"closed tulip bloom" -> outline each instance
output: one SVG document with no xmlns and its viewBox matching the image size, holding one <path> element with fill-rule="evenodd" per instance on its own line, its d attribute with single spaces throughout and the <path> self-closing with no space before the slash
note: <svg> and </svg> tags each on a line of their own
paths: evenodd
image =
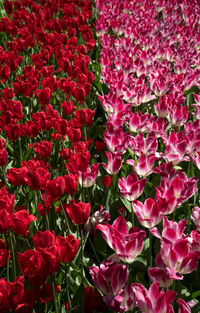
<svg viewBox="0 0 200 313">
<path fill-rule="evenodd" d="M 56 245 L 57 245 L 61 260 L 61 261 L 66 263 L 69 262 L 73 261 L 77 253 L 79 245 L 79 239 L 75 239 L 75 237 L 71 234 L 66 237 L 61 237 L 63 236 L 58 235 L 56 239 Z"/>
<path fill-rule="evenodd" d="M 22 253 L 17 253 L 17 258 L 20 269 L 23 275 L 28 278 L 29 281 L 31 285 L 35 286 L 39 286 L 43 285 L 47 278 L 48 274 L 47 266 L 43 253 L 40 251 L 29 249 Z"/>
<path fill-rule="evenodd" d="M 122 166 L 122 162 L 120 154 L 114 153 L 107 151 L 105 152 L 108 160 L 108 164 L 102 163 L 102 165 L 107 172 L 108 174 L 113 175 L 117 174 L 121 168 Z"/>
<path fill-rule="evenodd" d="M 93 185 L 94 185 L 96 179 L 98 174 L 99 163 L 95 164 L 94 164 L 90 167 L 89 165 L 86 170 L 82 172 L 79 171 L 78 173 L 79 177 L 79 182 L 82 186 L 87 188 L 92 186 Z"/>
<path fill-rule="evenodd" d="M 39 101 L 41 105 L 45 105 L 49 103 L 51 96 L 51 92 L 50 88 L 47 87 L 42 89 L 37 89 L 37 96 Z"/>
<path fill-rule="evenodd" d="M 47 248 L 54 244 L 55 242 L 55 232 L 52 233 L 48 230 L 47 230 L 43 232 L 41 231 L 37 231 L 35 235 L 35 236 L 32 237 L 32 240 L 35 248 Z"/>
<path fill-rule="evenodd" d="M 46 184 L 46 190 L 48 194 L 52 200 L 58 199 L 64 194 L 65 188 L 65 181 L 63 177 L 62 176 L 58 176 L 58 177 L 52 180 L 49 180 Z"/>
<path fill-rule="evenodd" d="M 25 178 L 28 171 L 29 170 L 25 167 L 20 167 L 22 168 L 13 168 L 7 169 L 7 173 L 6 174 L 9 184 L 12 185 L 18 186 L 23 185 L 26 183 Z"/>
<path fill-rule="evenodd" d="M 63 176 L 63 177 L 65 181 L 65 192 L 67 195 L 72 194 L 73 194 L 77 191 L 78 185 L 78 175 L 76 174 L 74 175 L 70 173 L 67 174 Z"/>
<path fill-rule="evenodd" d="M 34 190 L 44 189 L 46 185 L 46 183 L 50 178 L 51 175 L 46 169 L 42 168 L 37 168 L 33 170 L 30 170 L 27 172 L 25 180 L 29 187 Z"/>
<path fill-rule="evenodd" d="M 36 221 L 38 219 L 33 215 L 29 215 L 28 211 L 24 210 L 19 210 L 21 211 L 15 211 L 11 214 L 10 219 L 10 227 L 13 231 L 19 235 L 26 236 L 26 235 L 28 231 L 29 225 L 32 221 Z"/>
<path fill-rule="evenodd" d="M 86 203 L 78 201 L 78 202 L 69 201 L 71 202 L 65 206 L 66 211 L 74 224 L 85 224 L 87 221 L 90 215 L 91 208 L 90 203 Z"/>
<path fill-rule="evenodd" d="M 38 153 L 40 157 L 44 159 L 48 159 L 51 155 L 52 151 L 52 143 L 48 141 L 44 140 L 46 141 L 37 142 L 35 148 L 36 152 Z"/>
<path fill-rule="evenodd" d="M 6 211 L 8 210 L 3 209 L 1 210 L 0 211 L 0 234 L 5 233 L 7 232 L 10 226 L 10 214 Z"/>
</svg>

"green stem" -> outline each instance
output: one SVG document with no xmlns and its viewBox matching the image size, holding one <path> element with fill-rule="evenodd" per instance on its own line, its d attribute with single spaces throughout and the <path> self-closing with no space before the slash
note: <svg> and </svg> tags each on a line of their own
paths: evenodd
<svg viewBox="0 0 200 313">
<path fill-rule="evenodd" d="M 21 166 L 22 157 L 22 153 L 21 142 L 21 138 L 18 139 L 19 145 L 19 153 L 20 151 L 19 156 L 19 166 Z"/>
<path fill-rule="evenodd" d="M 87 134 L 86 127 L 84 127 L 84 131 L 86 142 L 87 140 Z"/>
<path fill-rule="evenodd" d="M 83 242 L 83 233 L 82 224 L 80 228 L 81 242 L 81 280 L 83 284 L 83 249 L 84 251 Z"/>
<path fill-rule="evenodd" d="M 191 212 L 189 202 L 188 200 L 186 203 L 188 215 L 187 217 L 188 223 L 188 231 L 190 234 L 191 230 Z"/>
<path fill-rule="evenodd" d="M 152 235 L 150 231 L 149 232 L 149 265 L 152 269 Z"/>
<path fill-rule="evenodd" d="M 3 165 L 2 169 L 3 177 L 5 184 L 7 184 L 7 178 L 5 174 L 5 169 Z"/>
<path fill-rule="evenodd" d="M 112 191 L 113 197 L 113 198 L 114 203 L 116 199 L 115 196 L 116 195 L 115 188 L 115 175 L 112 175 L 112 189 L 113 193 Z"/>
<path fill-rule="evenodd" d="M 175 287 L 176 281 L 177 280 L 173 280 L 172 286 L 172 290 L 175 291 L 176 285 Z"/>
<path fill-rule="evenodd" d="M 34 194 L 34 200 L 35 208 L 34 215 L 37 211 L 37 192 L 35 189 Z"/>
<path fill-rule="evenodd" d="M 15 279 L 17 275 L 16 274 L 16 259 L 14 246 L 13 241 L 13 235 L 9 230 L 9 236 L 11 245 L 11 249 L 13 260 L 12 258 L 13 263 L 14 277 Z"/>
<path fill-rule="evenodd" d="M 199 279 L 199 270 L 197 266 L 196 271 L 196 281 L 200 280 Z"/>
<path fill-rule="evenodd" d="M 47 226 L 47 230 L 48 228 L 50 231 L 50 225 L 49 220 L 47 212 L 45 216 Z"/>
<path fill-rule="evenodd" d="M 132 204 L 131 207 L 131 217 L 132 223 L 132 227 L 134 227 L 134 212 Z"/>
<path fill-rule="evenodd" d="M 67 215 L 64 208 L 61 199 L 60 201 L 61 209 L 62 209 L 64 216 L 65 220 L 68 230 L 69 233 L 70 231 L 70 229 L 68 220 Z"/>
<path fill-rule="evenodd" d="M 13 141 L 13 167 L 16 167 L 16 156 L 15 145 L 15 141 Z"/>
<path fill-rule="evenodd" d="M 8 241 L 7 234 L 5 234 L 6 243 L 7 257 L 6 272 L 6 280 L 9 281 L 9 250 Z"/>
<path fill-rule="evenodd" d="M 82 173 L 82 202 L 84 202 L 84 193 L 83 180 L 83 171 Z"/>
<path fill-rule="evenodd" d="M 32 249 L 31 248 L 30 244 L 27 238 L 25 236 L 25 239 L 28 249 Z"/>
<path fill-rule="evenodd" d="M 29 211 L 30 215 L 32 212 L 31 203 L 30 203 L 28 195 L 26 188 L 27 187 L 22 186 L 22 189 L 26 196 L 26 199 L 28 203 Z"/>
<path fill-rule="evenodd" d="M 54 279 L 52 276 L 52 284 L 53 294 L 55 309 L 55 313 L 58 313 L 58 310 L 56 298 L 55 287 Z"/>
<path fill-rule="evenodd" d="M 75 264 L 76 262 L 76 261 L 78 258 L 81 251 L 81 246 L 80 246 L 75 258 L 73 261 Z M 84 249 L 86 242 L 88 238 L 89 233 L 88 231 L 85 237 L 85 241 L 83 245 L 83 249 Z"/>
<path fill-rule="evenodd" d="M 87 194 L 87 200 L 90 204 L 90 199 L 89 188 L 86 188 Z"/>
<path fill-rule="evenodd" d="M 66 288 L 67 298 L 69 306 L 69 313 L 71 313 L 72 307 L 70 296 L 69 291 L 68 281 L 67 270 L 67 263 L 65 263 L 65 274 Z"/>
<path fill-rule="evenodd" d="M 89 242 L 95 256 L 98 263 L 100 264 L 101 263 L 99 258 L 96 252 L 96 250 L 90 237 L 89 235 Z"/>
</svg>

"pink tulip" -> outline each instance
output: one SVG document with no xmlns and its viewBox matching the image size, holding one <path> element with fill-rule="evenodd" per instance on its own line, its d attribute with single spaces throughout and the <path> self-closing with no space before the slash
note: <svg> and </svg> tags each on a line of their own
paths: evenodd
<svg viewBox="0 0 200 313">
<path fill-rule="evenodd" d="M 187 122 L 189 110 L 189 106 L 183 106 L 180 104 L 172 107 L 170 111 L 169 116 L 171 120 L 172 124 L 179 127 L 183 125 Z"/>
<path fill-rule="evenodd" d="M 149 198 L 145 200 L 144 204 L 141 202 L 137 200 L 133 201 L 132 204 L 133 209 L 141 225 L 148 228 L 151 228 L 160 223 L 163 218 L 164 214 L 162 213 L 167 209 L 163 207 L 161 207 L 161 205 L 150 198 Z"/>
<path fill-rule="evenodd" d="M 126 283 L 128 278 L 128 270 L 126 266 L 124 265 L 112 262 L 105 262 L 100 265 L 101 266 L 90 267 L 90 272 L 93 279 L 96 287 L 99 288 L 104 295 L 109 295 L 116 296 L 122 289 Z"/>
<path fill-rule="evenodd" d="M 121 303 L 121 307 L 125 312 L 128 311 L 132 310 L 135 306 L 136 305 L 135 301 L 135 297 L 132 286 L 131 285 L 127 285 L 123 290 L 121 294 L 121 295 L 123 299 Z"/>
<path fill-rule="evenodd" d="M 177 240 L 186 238 L 186 236 L 184 233 L 184 231 L 186 227 L 187 220 L 185 219 L 180 220 L 177 224 L 177 222 L 168 220 L 166 216 L 164 216 L 163 221 L 163 226 L 162 235 L 160 235 L 160 234 L 156 227 L 150 230 L 151 233 L 155 236 L 161 240 L 163 239 L 167 242 L 173 244 L 177 241 Z"/>
<path fill-rule="evenodd" d="M 185 230 L 187 220 L 182 219 L 178 223 L 173 221 L 169 221 L 165 216 L 163 219 L 163 226 L 162 237 L 156 227 L 150 230 L 152 234 L 161 240 L 161 246 L 160 255 L 165 266 L 181 274 L 185 274 L 190 273 L 198 266 L 198 261 L 200 258 L 200 238 L 196 234 L 194 230 L 188 237 L 184 233 L 184 228 Z"/>
<path fill-rule="evenodd" d="M 198 231 L 200 231 L 200 208 L 197 206 L 195 206 L 192 212 L 191 219 L 195 225 Z"/>
<path fill-rule="evenodd" d="M 138 283 L 133 284 L 133 291 L 134 289 L 137 305 L 142 312 L 143 313 L 174 313 L 174 311 L 171 305 L 176 295 L 175 291 L 170 290 L 166 290 L 166 295 L 163 290 L 159 291 L 159 284 L 156 280 L 155 282 L 153 282 L 149 289 L 149 291 L 142 285 Z"/>
<path fill-rule="evenodd" d="M 130 294 L 130 290 L 127 287 L 123 290 L 128 278 L 128 271 L 126 266 L 124 265 L 113 262 L 105 261 L 100 266 L 90 267 L 90 273 L 94 282 L 95 286 L 104 294 L 103 299 L 107 306 L 113 310 L 119 312 L 124 312 L 126 307 L 131 307 L 135 304 L 134 299 L 134 293 Z M 130 305 L 127 305 L 127 299 L 130 299 Z"/>
<path fill-rule="evenodd" d="M 136 162 L 134 160 L 130 159 L 126 161 L 126 163 L 133 166 L 134 170 L 137 174 L 139 176 L 145 177 L 151 174 L 151 173 L 155 160 L 158 158 L 154 155 L 156 154 L 144 155 L 141 151 L 141 154 L 137 161 L 137 165 Z"/>
<path fill-rule="evenodd" d="M 142 229 L 132 227 L 129 231 L 128 228 L 127 223 L 123 216 L 119 216 L 113 223 L 112 226 L 107 223 L 105 225 L 101 224 L 97 224 L 96 228 L 101 230 L 103 237 L 107 243 L 116 253 L 120 260 L 124 262 L 130 263 L 140 254 L 142 249 L 143 243 L 146 233 Z"/>
<path fill-rule="evenodd" d="M 90 267 L 90 273 L 94 282 L 95 286 L 104 294 L 103 299 L 107 306 L 116 312 L 122 312 L 130 310 L 135 307 L 135 298 L 132 286 L 128 285 L 125 285 L 128 279 L 128 271 L 125 265 L 119 264 L 114 262 L 104 261 L 100 266 Z"/>
<path fill-rule="evenodd" d="M 169 139 L 165 133 L 162 137 L 162 138 L 165 144 L 165 157 L 164 157 L 167 162 L 173 162 L 174 165 L 176 165 L 182 161 L 190 161 L 189 157 L 188 156 L 184 156 L 186 152 L 187 145 L 187 141 L 183 138 L 183 134 L 180 132 L 178 133 L 170 132 Z"/>
<path fill-rule="evenodd" d="M 161 246 L 161 255 L 162 259 L 167 267 L 173 269 L 179 273 L 183 274 L 187 274 L 193 272 L 198 265 L 198 259 L 200 259 L 200 252 L 196 251 L 192 251 L 190 242 L 186 237 L 185 239 L 181 239 L 177 240 L 174 244 L 167 243 L 163 240 L 162 239 Z"/>
<path fill-rule="evenodd" d="M 145 130 L 145 131 L 149 133 L 151 132 L 155 132 L 156 136 L 156 137 L 160 137 L 164 135 L 166 132 L 167 128 L 169 124 L 169 122 L 166 122 L 164 118 L 159 117 L 159 118 L 156 119 L 158 120 L 153 120 L 152 122 L 147 124 Z"/>
<path fill-rule="evenodd" d="M 84 225 L 84 229 L 85 231 L 89 231 L 96 235 L 96 230 L 95 226 L 99 223 L 103 223 L 109 221 L 110 219 L 110 213 L 107 211 L 103 211 L 103 206 L 100 206 L 100 210 L 95 211 L 89 218 L 87 222 Z"/>
<path fill-rule="evenodd" d="M 172 269 L 166 266 L 161 257 L 160 253 L 159 253 L 156 258 L 156 267 L 152 268 L 148 268 L 148 274 L 151 280 L 160 282 L 159 283 L 160 288 L 161 287 L 165 287 L 167 288 L 171 286 L 173 282 L 173 280 L 182 280 L 183 278 L 183 276 L 179 273 Z"/>
<path fill-rule="evenodd" d="M 177 301 L 179 308 L 178 313 L 191 313 L 191 307 L 192 307 L 196 304 L 192 302 L 194 301 L 193 300 L 187 303 L 182 299 L 180 297 Z"/>
<path fill-rule="evenodd" d="M 127 175 L 127 178 L 123 177 L 119 179 L 118 183 L 120 191 L 121 196 L 125 198 L 130 201 L 132 201 L 138 198 L 142 193 L 147 180 L 148 179 L 144 178 L 140 180 L 138 180 L 137 175 L 134 173 Z"/>
<path fill-rule="evenodd" d="M 122 162 L 120 154 L 116 153 L 112 153 L 112 152 L 107 151 L 105 152 L 108 160 L 108 164 L 102 163 L 102 165 L 104 168 L 110 175 L 114 175 L 118 173 L 122 166 Z"/>
<path fill-rule="evenodd" d="M 169 103 L 168 98 L 166 94 L 165 94 L 161 96 L 158 102 L 158 104 L 154 104 L 154 107 L 156 115 L 160 117 L 166 117 L 168 115 L 169 111 Z"/>
<path fill-rule="evenodd" d="M 198 180 L 193 177 L 188 178 L 184 172 L 178 171 L 177 171 L 173 177 L 171 179 L 163 178 L 159 187 L 156 187 L 156 200 L 168 206 L 168 210 L 164 213 L 166 214 L 170 214 L 175 211 L 175 210 L 178 206 L 186 201 L 193 195 L 197 192 L 197 184 Z"/>
<path fill-rule="evenodd" d="M 190 154 L 190 156 L 192 160 L 196 167 L 200 170 L 200 152 L 195 152 L 197 153 Z"/>
<path fill-rule="evenodd" d="M 104 141 L 109 151 L 116 153 L 117 152 L 125 153 L 129 143 L 129 134 L 127 131 L 126 133 L 120 128 L 115 129 L 111 129 L 107 127 L 107 129 L 105 133 L 104 134 Z"/>
<path fill-rule="evenodd" d="M 151 132 L 145 137 L 143 133 L 139 133 L 136 137 L 131 136 L 130 139 L 129 145 L 132 150 L 136 155 L 140 156 L 142 153 L 146 155 L 155 154 L 158 147 L 158 142 L 154 132 Z"/>
<path fill-rule="evenodd" d="M 142 130 L 145 129 L 146 125 L 152 122 L 155 118 L 156 117 L 149 115 L 151 114 L 141 114 L 141 113 L 137 111 L 136 113 L 130 113 L 129 127 L 132 132 L 144 131 Z"/>
<path fill-rule="evenodd" d="M 80 171 L 78 171 L 79 182 L 81 186 L 86 187 L 90 187 L 94 184 L 98 174 L 98 171 L 99 163 L 95 163 L 97 164 L 93 164 L 90 168 L 90 166 L 86 167 L 88 168 L 82 172 Z"/>
</svg>

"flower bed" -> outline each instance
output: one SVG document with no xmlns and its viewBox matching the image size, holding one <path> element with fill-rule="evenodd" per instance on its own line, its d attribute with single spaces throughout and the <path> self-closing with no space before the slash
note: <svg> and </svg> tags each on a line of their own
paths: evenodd
<svg viewBox="0 0 200 313">
<path fill-rule="evenodd" d="M 43 312 L 149 312 L 174 313 L 199 312 L 199 295 L 200 223 L 199 192 L 200 154 L 199 123 L 200 91 L 199 47 L 200 41 L 198 0 L 192 1 L 145 0 L 141 1 L 97 0 L 94 4 L 89 0 L 60 1 L 5 0 L 1 6 L 0 33 L 1 48 L 0 61 L 0 188 L 0 264 L 1 268 L 0 289 L 0 312 L 34 313 Z"/>
</svg>

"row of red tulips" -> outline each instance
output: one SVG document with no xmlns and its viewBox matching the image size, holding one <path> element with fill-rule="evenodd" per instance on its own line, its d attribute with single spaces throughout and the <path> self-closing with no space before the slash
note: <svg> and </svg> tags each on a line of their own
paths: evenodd
<svg viewBox="0 0 200 313">
<path fill-rule="evenodd" d="M 82 226 L 88 221 L 91 211 L 90 195 L 85 193 L 84 188 L 93 185 L 98 174 L 98 164 L 94 159 L 93 152 L 94 148 L 93 139 L 89 136 L 94 120 L 94 104 L 90 100 L 92 93 L 91 88 L 95 75 L 91 66 L 90 58 L 95 45 L 94 35 L 90 25 L 92 17 L 92 6 L 90 1 L 75 0 L 71 1 L 35 1 L 27 0 L 13 1 L 5 0 L 1 9 L 0 32 L 1 47 L 0 66 L 1 94 L 0 103 L 0 126 L 1 130 L 0 149 L 1 182 L 0 199 L 0 232 L 1 236 L 0 259 L 1 272 L 0 287 L 0 312 L 63 312 L 67 310 L 75 312 L 92 312 L 95 307 L 102 306 L 100 294 L 92 288 L 86 276 L 84 266 L 87 270 L 84 255 L 84 250 L 88 236 L 88 230 Z M 102 209 L 96 213 L 96 220 L 103 219 Z M 88 222 L 88 229 L 93 226 Z M 93 165 L 89 166 L 92 159 Z"/>
</svg>

